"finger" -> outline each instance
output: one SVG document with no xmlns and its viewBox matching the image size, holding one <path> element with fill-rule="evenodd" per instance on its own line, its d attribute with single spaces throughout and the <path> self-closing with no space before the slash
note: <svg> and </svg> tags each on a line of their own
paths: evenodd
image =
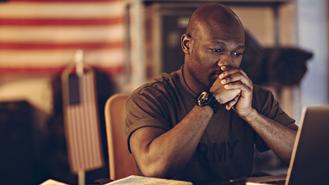
<svg viewBox="0 0 329 185">
<path fill-rule="evenodd" d="M 227 66 L 220 66 L 220 69 L 223 71 L 227 70 Z"/>
<path fill-rule="evenodd" d="M 238 96 L 237 96 L 232 100 L 226 104 L 226 109 L 229 110 L 233 108 L 238 101 L 240 96 L 239 94 Z"/>
<path fill-rule="evenodd" d="M 234 69 L 232 68 L 234 67 L 227 65 L 222 65 L 224 66 L 220 66 L 220 68 L 222 71 L 226 71 Z"/>
<path fill-rule="evenodd" d="M 244 76 L 249 79 L 248 75 L 240 68 L 235 68 L 238 69 L 240 73 Z"/>
<path fill-rule="evenodd" d="M 252 88 L 252 82 L 247 75 L 246 77 L 245 74 L 242 70 L 236 69 L 234 69 L 232 70 L 222 72 L 219 76 L 220 81 L 221 79 L 221 84 L 224 84 L 236 81 L 241 81 L 251 88 Z"/>
<path fill-rule="evenodd" d="M 238 101 L 240 96 L 235 97 L 232 101 L 231 101 L 226 104 L 226 108 L 227 110 L 231 110 L 235 105 Z"/>
<path fill-rule="evenodd" d="M 247 74 L 242 70 L 240 70 L 241 74 L 243 74 L 243 75 L 247 81 L 246 82 L 245 84 L 252 88 L 253 84 L 252 80 L 251 80 Z"/>
<path fill-rule="evenodd" d="M 218 76 L 221 78 L 225 78 L 225 77 L 234 73 L 240 72 L 242 75 L 249 79 L 248 75 L 241 69 L 239 68 L 235 68 L 231 66 L 221 66 L 222 71 L 226 71 L 220 74 L 222 75 Z"/>
<path fill-rule="evenodd" d="M 247 78 L 243 75 L 240 73 L 236 73 L 234 74 L 233 74 L 221 80 L 221 84 L 225 85 L 226 84 L 234 82 L 240 81 L 250 88 L 252 88 L 252 81 L 248 78 Z"/>
<path fill-rule="evenodd" d="M 239 71 L 243 74 L 243 75 L 249 79 L 248 75 L 242 70 Z"/>
<path fill-rule="evenodd" d="M 245 84 L 240 81 L 236 81 L 238 82 L 232 82 L 225 85 L 224 84 L 224 88 L 230 90 L 235 89 L 239 89 L 246 92 L 251 92 L 252 90 L 252 88 L 251 88 Z"/>
<path fill-rule="evenodd" d="M 240 68 L 240 71 L 246 78 L 250 79 L 246 72 L 241 69 Z"/>
<path fill-rule="evenodd" d="M 240 70 L 236 68 L 233 68 L 229 69 L 228 71 L 228 69 L 222 72 L 219 76 L 220 79 L 223 79 L 230 75 L 235 74 L 233 73 L 238 73 L 239 71 Z"/>
<path fill-rule="evenodd" d="M 238 81 L 246 81 L 244 76 L 240 73 L 236 73 L 232 74 L 228 76 L 227 76 L 220 81 L 222 82 L 220 83 L 225 84 Z"/>
</svg>

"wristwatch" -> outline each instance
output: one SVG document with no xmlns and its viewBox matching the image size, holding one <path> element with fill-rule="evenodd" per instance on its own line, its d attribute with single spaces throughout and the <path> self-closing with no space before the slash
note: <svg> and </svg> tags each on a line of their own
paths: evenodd
<svg viewBox="0 0 329 185">
<path fill-rule="evenodd" d="M 218 103 L 216 99 L 211 92 L 207 91 L 202 91 L 204 92 L 201 92 L 198 96 L 196 100 L 196 104 L 201 107 L 206 106 L 210 106 L 213 110 L 215 112 L 217 111 L 219 103 L 218 105 Z"/>
</svg>

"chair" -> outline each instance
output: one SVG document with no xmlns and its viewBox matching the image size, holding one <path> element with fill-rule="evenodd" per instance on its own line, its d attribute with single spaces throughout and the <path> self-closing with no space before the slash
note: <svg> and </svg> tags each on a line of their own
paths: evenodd
<svg viewBox="0 0 329 185">
<path fill-rule="evenodd" d="M 107 101 L 105 107 L 105 114 L 106 130 L 108 147 L 108 151 L 110 172 L 110 179 L 113 180 L 119 179 L 131 175 L 136 175 L 140 174 L 133 156 L 129 153 L 127 145 L 127 138 L 124 129 L 125 124 L 126 102 L 128 98 L 129 94 L 125 93 L 121 93 L 111 96 Z"/>
</svg>

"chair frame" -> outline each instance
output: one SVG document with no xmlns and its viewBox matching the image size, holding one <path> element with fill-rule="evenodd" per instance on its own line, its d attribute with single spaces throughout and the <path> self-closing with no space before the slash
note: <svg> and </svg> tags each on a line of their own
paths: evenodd
<svg viewBox="0 0 329 185">
<path fill-rule="evenodd" d="M 107 140 L 108 150 L 110 179 L 113 180 L 119 179 L 131 175 L 138 175 L 139 171 L 133 156 L 129 153 L 128 149 L 128 145 L 124 131 L 124 120 L 125 120 L 126 104 L 129 94 L 130 93 L 119 93 L 113 95 L 109 97 L 105 105 L 105 117 Z M 120 145 L 124 145 L 127 147 L 117 146 L 118 142 Z M 123 123 L 114 123 L 119 120 Z M 123 125 L 116 125 L 118 124 L 123 124 Z M 117 148 L 118 150 L 114 149 Z"/>
</svg>

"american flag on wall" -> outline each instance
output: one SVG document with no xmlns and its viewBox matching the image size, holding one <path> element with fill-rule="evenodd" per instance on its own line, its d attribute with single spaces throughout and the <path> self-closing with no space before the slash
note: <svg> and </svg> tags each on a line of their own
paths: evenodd
<svg viewBox="0 0 329 185">
<path fill-rule="evenodd" d="M 125 4 L 124 0 L 10 0 L 0 4 L 0 74 L 9 73 L 50 74 L 62 72 L 65 67 L 73 62 L 76 49 L 83 49 L 85 57 L 85 64 L 89 64 L 103 69 L 112 74 L 119 74 L 123 72 L 125 56 L 124 46 L 124 42 L 126 35 L 124 19 L 125 9 Z"/>
</svg>

